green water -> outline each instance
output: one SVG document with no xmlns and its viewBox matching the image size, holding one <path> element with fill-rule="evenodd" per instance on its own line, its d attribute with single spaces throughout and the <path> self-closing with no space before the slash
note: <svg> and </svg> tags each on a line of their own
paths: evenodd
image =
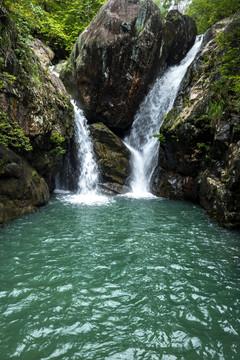
<svg viewBox="0 0 240 360">
<path fill-rule="evenodd" d="M 239 233 L 225 230 L 208 220 L 203 210 L 190 204 L 157 199 L 134 199 L 122 197 L 113 198 L 108 203 L 99 205 L 86 205 L 68 202 L 68 196 L 58 195 L 51 199 L 50 204 L 34 214 L 16 220 L 0 230 L 0 359 L 68 359 L 105 360 L 158 359 L 170 360 L 181 359 L 239 359 L 239 273 L 237 268 L 239 261 Z"/>
</svg>

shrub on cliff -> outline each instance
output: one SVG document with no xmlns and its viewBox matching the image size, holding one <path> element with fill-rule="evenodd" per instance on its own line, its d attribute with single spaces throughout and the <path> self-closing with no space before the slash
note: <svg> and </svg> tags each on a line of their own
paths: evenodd
<svg viewBox="0 0 240 360">
<path fill-rule="evenodd" d="M 240 10 L 240 4 L 239 0 L 210 0 L 212 1 L 206 0 L 192 0 L 189 6 L 187 13 L 190 16 L 196 21 L 198 28 L 198 33 L 203 33 L 212 25 L 218 21 L 225 18 L 230 16 Z"/>
</svg>

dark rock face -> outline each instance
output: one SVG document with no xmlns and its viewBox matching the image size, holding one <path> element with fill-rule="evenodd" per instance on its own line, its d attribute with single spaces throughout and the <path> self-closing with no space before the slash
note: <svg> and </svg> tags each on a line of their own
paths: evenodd
<svg viewBox="0 0 240 360">
<path fill-rule="evenodd" d="M 159 70 L 159 61 L 163 27 L 163 19 L 156 4 L 151 0 L 135 0 L 131 1 L 109 0 L 100 10 L 89 26 L 79 37 L 72 53 L 69 65 L 63 76 L 64 84 L 84 111 L 85 115 L 90 122 L 104 122 L 110 129 L 125 129 L 131 125 L 136 110 L 146 91 L 148 86 L 154 79 Z"/>
<path fill-rule="evenodd" d="M 49 190 L 47 185 L 43 178 L 39 176 L 36 170 L 32 168 L 30 164 L 25 159 L 14 152 L 0 145 L 0 200 L 0 225 L 5 223 L 19 216 L 35 211 L 37 207 L 47 204 L 49 197 Z"/>
<path fill-rule="evenodd" d="M 117 136 L 102 123 L 90 125 L 90 129 L 93 140 L 93 145 L 99 169 L 101 181 L 103 183 L 109 182 L 113 185 L 104 186 L 116 193 L 121 193 L 119 184 L 122 186 L 125 182 L 127 178 L 130 174 L 130 153 L 126 146 L 122 142 Z"/>
<path fill-rule="evenodd" d="M 174 35 L 170 41 L 170 45 L 168 40 L 168 48 L 170 46 L 170 50 L 167 54 L 167 58 L 166 60 L 168 65 L 173 65 L 178 63 L 187 53 L 194 43 L 197 33 L 197 28 L 195 23 L 193 19 L 186 15 L 182 15 L 178 10 L 171 10 L 166 17 L 166 22 L 165 27 L 167 30 L 170 26 L 174 28 L 174 32 L 172 32 Z"/>
<path fill-rule="evenodd" d="M 62 155 L 69 139 L 72 135 L 73 125 L 73 112 L 69 97 L 62 83 L 57 76 L 49 72 L 48 68 L 53 54 L 50 49 L 37 40 L 31 43 L 39 57 L 32 51 L 27 42 L 19 46 L 19 35 L 15 26 L 11 21 L 5 9 L 1 6 L 0 13 L 0 37 L 1 41 L 0 54 L 0 142 L 5 147 L 5 151 L 1 150 L 0 163 L 3 167 L 2 173 L 4 186 L 4 193 L 0 193 L 1 210 L 2 214 L 1 219 L 5 222 L 19 215 L 34 209 L 39 205 L 46 202 L 48 190 L 52 191 L 54 187 L 54 177 L 61 167 Z M 17 195 L 18 189 L 25 186 L 33 190 Z M 10 149 L 15 153 L 16 159 L 9 162 L 8 157 Z M 19 48 L 20 56 L 15 52 L 15 48 Z M 16 166 L 10 165 L 15 162 L 20 165 Z M 17 170 L 20 177 L 15 177 Z M 40 202 L 41 197 L 46 200 Z M 36 177 L 32 176 L 33 170 Z M 18 211 L 18 205 L 22 209 Z M 10 155 L 14 158 L 12 151 Z M 6 188 L 9 183 L 9 189 Z"/>
<path fill-rule="evenodd" d="M 229 19 L 217 23 L 207 34 L 207 41 L 193 64 L 189 68 L 174 107 L 168 115 L 161 129 L 162 138 L 159 155 L 159 166 L 155 173 L 152 188 L 157 195 L 174 199 L 192 200 L 200 204 L 211 218 L 227 228 L 240 228 L 240 120 L 239 107 L 233 95 L 234 93 L 230 91 L 223 96 L 213 85 L 221 80 L 220 71 L 221 58 L 224 54 L 215 37 L 220 30 L 224 30 L 224 36 L 235 29 L 239 29 L 240 20 Z M 229 89 L 231 85 L 230 79 L 228 83 Z"/>
</svg>

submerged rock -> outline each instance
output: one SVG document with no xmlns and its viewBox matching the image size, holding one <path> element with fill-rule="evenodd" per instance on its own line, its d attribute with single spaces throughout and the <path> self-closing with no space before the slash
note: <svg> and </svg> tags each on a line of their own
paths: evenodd
<svg viewBox="0 0 240 360">
<path fill-rule="evenodd" d="M 119 184 L 122 186 L 126 181 L 127 178 L 130 174 L 131 169 L 130 166 L 130 152 L 121 140 L 109 129 L 102 123 L 90 125 L 90 129 L 93 140 L 93 145 L 95 154 L 99 169 L 101 182 L 103 183 L 107 182 L 116 183 L 115 188 L 117 188 L 116 193 L 121 193 Z"/>
<path fill-rule="evenodd" d="M 105 182 L 107 183 L 103 183 L 99 184 L 99 187 L 101 191 L 104 195 L 122 195 L 126 194 L 130 192 L 130 188 L 124 185 L 121 185 L 117 183 Z"/>
<path fill-rule="evenodd" d="M 211 218 L 227 228 L 240 228 L 240 154 L 239 150 L 240 142 L 240 130 L 239 98 L 235 89 L 235 79 L 239 74 L 239 66 L 235 67 L 238 61 L 237 52 L 232 52 L 232 62 L 227 62 L 228 75 L 235 74 L 227 79 L 223 77 L 222 69 L 226 64 L 223 58 L 227 53 L 226 49 L 239 48 L 239 39 L 233 35 L 239 32 L 240 22 L 238 18 L 224 19 L 209 30 L 204 41 L 204 47 L 188 70 L 177 98 L 175 102 L 175 106 L 167 116 L 161 129 L 161 142 L 159 154 L 159 167 L 155 174 L 153 181 L 153 189 L 157 195 L 174 199 L 182 199 L 195 201 L 201 204 Z M 222 29 L 224 41 L 223 45 L 219 44 L 216 36 Z"/>
</svg>

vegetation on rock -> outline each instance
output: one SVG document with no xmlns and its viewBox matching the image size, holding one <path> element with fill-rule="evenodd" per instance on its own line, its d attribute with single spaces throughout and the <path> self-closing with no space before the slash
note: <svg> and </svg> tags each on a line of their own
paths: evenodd
<svg viewBox="0 0 240 360">
<path fill-rule="evenodd" d="M 220 20 L 228 17 L 235 14 L 236 12 L 240 10 L 240 5 L 239 0 L 193 0 L 189 2 L 190 4 L 187 13 L 190 16 L 196 21 L 198 28 L 199 33 L 203 33 L 208 30 L 209 27 Z"/>
<path fill-rule="evenodd" d="M 239 60 L 240 34 L 240 20 L 237 18 L 227 19 L 216 24 L 207 35 L 209 41 L 189 69 L 181 88 L 173 109 L 166 117 L 159 137 L 165 140 L 161 143 L 159 164 L 162 169 L 155 177 L 155 191 L 161 196 L 166 196 L 172 198 L 192 200 L 200 203 L 212 218 L 228 228 L 240 227 L 240 206 L 239 199 L 240 159 L 239 155 L 240 143 L 240 119 L 239 88 L 240 64 Z"/>
<path fill-rule="evenodd" d="M 0 11 L 0 133 L 1 156 L 0 161 L 1 165 L 0 176 L 0 200 L 2 204 L 0 218 L 0 224 L 26 212 L 31 212 L 38 206 L 47 202 L 50 190 L 54 188 L 54 177 L 61 165 L 62 155 L 65 151 L 67 140 L 71 137 L 73 128 L 73 114 L 69 96 L 60 80 L 54 75 L 49 72 L 48 67 L 34 52 L 29 44 L 34 42 L 24 26 L 18 26 L 5 8 L 1 4 Z M 22 187 L 33 187 L 27 191 L 16 191 Z M 19 165 L 15 166 L 9 159 L 16 159 Z M 50 65 L 50 59 L 46 53 L 46 58 Z"/>
<path fill-rule="evenodd" d="M 41 38 L 54 49 L 58 49 L 59 52 L 66 56 L 72 48 L 75 41 L 78 36 L 86 27 L 106 0 L 66 0 L 62 1 L 54 0 L 4 0 L 3 2 L 6 7 L 11 11 L 11 15 L 15 22 L 23 29 L 25 28 L 25 31 Z"/>
</svg>

